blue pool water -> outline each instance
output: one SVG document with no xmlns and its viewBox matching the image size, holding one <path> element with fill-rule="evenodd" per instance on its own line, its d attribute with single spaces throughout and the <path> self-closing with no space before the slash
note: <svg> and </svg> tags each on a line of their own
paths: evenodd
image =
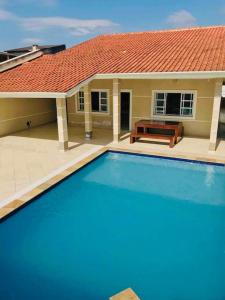
<svg viewBox="0 0 225 300">
<path fill-rule="evenodd" d="M 225 300 L 225 167 L 115 153 L 107 153 L 93 162 L 0 223 L 0 299 L 5 300 L 104 300 L 124 289 L 130 287 L 144 300 Z"/>
</svg>

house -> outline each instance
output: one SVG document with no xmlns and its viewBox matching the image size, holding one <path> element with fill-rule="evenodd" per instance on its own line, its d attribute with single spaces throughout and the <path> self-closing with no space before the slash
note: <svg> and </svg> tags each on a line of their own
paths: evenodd
<svg viewBox="0 0 225 300">
<path fill-rule="evenodd" d="M 58 119 L 59 148 L 66 151 L 68 145 L 68 126 L 84 125 L 86 138 L 91 138 L 94 127 L 103 127 L 112 128 L 114 142 L 119 142 L 121 130 L 131 130 L 135 122 L 141 119 L 172 120 L 179 120 L 183 122 L 184 128 L 184 135 L 188 136 L 209 138 L 209 150 L 215 151 L 217 142 L 221 101 L 223 101 L 223 82 L 225 78 L 225 26 L 208 27 L 118 34 L 101 35 L 71 48 L 53 55 L 45 55 L 0 74 L 0 118 L 1 122 L 0 135 L 6 135 L 11 132 L 23 129 L 29 125 L 36 126 Z"/>
</svg>

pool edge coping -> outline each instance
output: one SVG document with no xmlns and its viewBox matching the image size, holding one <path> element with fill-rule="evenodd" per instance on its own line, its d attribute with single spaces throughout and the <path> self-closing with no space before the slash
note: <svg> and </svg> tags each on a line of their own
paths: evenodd
<svg viewBox="0 0 225 300">
<path fill-rule="evenodd" d="M 110 149 L 108 147 L 104 147 L 100 149 L 99 149 L 71 166 L 70 166 L 52 177 L 39 185 L 33 188 L 19 197 L 14 199 L 5 205 L 0 208 L 0 223 L 7 217 L 15 212 L 19 209 L 26 205 L 33 200 L 45 192 L 61 182 L 84 167 L 105 153 Z"/>
<path fill-rule="evenodd" d="M 109 147 L 107 151 L 111 152 L 135 155 L 138 156 L 142 156 L 155 158 L 172 160 L 181 161 L 192 163 L 202 164 L 219 166 L 224 167 L 225 167 L 225 160 L 221 159 L 208 158 L 204 157 L 197 157 L 190 155 L 191 156 L 186 155 L 174 154 L 169 153 L 168 155 L 163 153 L 150 151 L 152 152 L 139 150 L 127 149 L 115 147 Z"/>
<path fill-rule="evenodd" d="M 29 191 L 25 193 L 20 197 L 14 199 L 5 205 L 0 208 L 0 223 L 7 217 L 15 212 L 45 192 L 50 189 L 81 169 L 89 164 L 102 155 L 109 152 L 138 155 L 139 156 L 145 156 L 158 158 L 190 162 L 191 163 L 208 164 L 212 165 L 225 167 L 225 161 L 211 158 L 201 157 L 194 157 L 186 155 L 170 154 L 159 153 L 151 151 L 147 151 L 128 149 L 110 146 L 108 147 L 106 146 L 100 149 L 99 149 L 72 165 L 45 181 L 33 188 Z"/>
</svg>

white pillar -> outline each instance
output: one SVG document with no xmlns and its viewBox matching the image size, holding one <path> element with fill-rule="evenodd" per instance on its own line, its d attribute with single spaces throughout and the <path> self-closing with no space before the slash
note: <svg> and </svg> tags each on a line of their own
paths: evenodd
<svg viewBox="0 0 225 300">
<path fill-rule="evenodd" d="M 117 143 L 119 142 L 120 128 L 120 95 L 119 80 L 117 79 L 113 79 L 113 141 Z"/>
<path fill-rule="evenodd" d="M 91 139 L 92 137 L 92 113 L 91 96 L 89 84 L 84 87 L 84 105 L 85 123 L 85 138 L 87 139 Z"/>
<path fill-rule="evenodd" d="M 215 151 L 216 149 L 217 140 L 218 130 L 219 121 L 220 109 L 222 93 L 222 89 L 223 81 L 221 80 L 217 80 L 215 83 L 214 97 L 213 106 L 212 118 L 211 125 L 210 139 L 209 150 L 211 151 Z"/>
<path fill-rule="evenodd" d="M 58 98 L 56 99 L 57 113 L 57 120 L 58 130 L 59 148 L 60 150 L 64 151 L 68 149 L 68 131 L 67 118 L 66 99 L 64 98 Z"/>
</svg>

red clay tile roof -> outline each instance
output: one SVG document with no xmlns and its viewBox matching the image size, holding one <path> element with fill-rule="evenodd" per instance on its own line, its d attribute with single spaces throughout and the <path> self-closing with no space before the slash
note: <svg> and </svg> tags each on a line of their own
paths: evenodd
<svg viewBox="0 0 225 300">
<path fill-rule="evenodd" d="M 137 33 L 133 33 L 102 35 L 54 55 L 46 55 L 0 74 L 0 92 L 66 92 L 94 74 L 117 73 L 135 73 L 158 72 L 177 72 L 200 71 L 225 71 L 225 26 L 216 26 L 214 27 L 207 27 L 175 30 L 143 32 Z"/>
</svg>

